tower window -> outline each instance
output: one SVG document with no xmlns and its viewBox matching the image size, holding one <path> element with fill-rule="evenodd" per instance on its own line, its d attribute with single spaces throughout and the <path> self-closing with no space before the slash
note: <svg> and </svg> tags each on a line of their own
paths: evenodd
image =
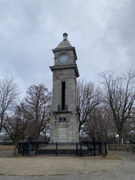
<svg viewBox="0 0 135 180">
<path fill-rule="evenodd" d="M 65 110 L 65 82 L 62 82 L 62 110 Z"/>
</svg>

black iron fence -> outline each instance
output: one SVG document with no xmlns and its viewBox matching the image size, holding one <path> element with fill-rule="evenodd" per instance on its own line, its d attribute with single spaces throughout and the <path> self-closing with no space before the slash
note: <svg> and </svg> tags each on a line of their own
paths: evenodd
<svg viewBox="0 0 135 180">
<path fill-rule="evenodd" d="M 94 156 L 102 154 L 102 147 L 101 142 L 94 142 L 85 141 L 81 142 L 72 143 L 58 142 L 54 143 L 44 142 L 20 142 L 18 146 L 18 154 L 27 155 L 27 156 L 36 155 L 52 155 L 59 156 L 57 155 L 76 156 L 88 156 L 92 155 Z M 106 142 L 105 144 L 106 156 L 107 154 Z"/>
<path fill-rule="evenodd" d="M 0 145 L 12 145 L 14 143 L 10 142 L 0 142 Z"/>
</svg>

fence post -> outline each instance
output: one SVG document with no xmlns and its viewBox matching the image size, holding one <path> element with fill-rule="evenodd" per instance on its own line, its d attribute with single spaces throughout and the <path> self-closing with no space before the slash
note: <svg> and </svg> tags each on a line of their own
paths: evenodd
<svg viewBox="0 0 135 180">
<path fill-rule="evenodd" d="M 38 142 L 36 142 L 36 157 L 37 155 L 37 154 Z"/>
<path fill-rule="evenodd" d="M 76 156 L 78 156 L 78 142 L 76 142 Z"/>
<path fill-rule="evenodd" d="M 107 146 L 105 141 L 105 150 L 107 156 Z"/>
<path fill-rule="evenodd" d="M 101 145 L 100 141 L 99 143 L 99 146 L 100 154 L 102 154 Z"/>
<path fill-rule="evenodd" d="M 96 156 L 95 149 L 95 141 L 93 144 L 94 152 L 94 156 Z"/>
<path fill-rule="evenodd" d="M 57 155 L 57 141 L 56 143 L 56 157 Z"/>
<path fill-rule="evenodd" d="M 28 157 L 30 157 L 30 143 L 29 141 L 28 148 Z"/>
<path fill-rule="evenodd" d="M 80 142 L 80 155 L 82 158 L 82 142 Z"/>
<path fill-rule="evenodd" d="M 19 142 L 18 153 L 19 154 L 20 147 L 20 143 Z"/>
</svg>

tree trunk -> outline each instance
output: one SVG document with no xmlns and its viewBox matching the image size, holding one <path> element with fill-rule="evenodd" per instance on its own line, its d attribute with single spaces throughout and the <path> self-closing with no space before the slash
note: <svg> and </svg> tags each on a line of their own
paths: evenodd
<svg viewBox="0 0 135 180">
<path fill-rule="evenodd" d="M 122 144 L 122 138 L 121 131 L 118 132 L 119 136 L 119 144 Z"/>
<path fill-rule="evenodd" d="M 105 147 L 105 143 L 103 139 L 102 142 L 102 156 L 105 157 L 106 157 Z"/>
<path fill-rule="evenodd" d="M 46 130 L 45 132 L 45 142 L 46 140 Z"/>
<path fill-rule="evenodd" d="M 97 141 L 96 140 L 96 137 L 92 137 L 93 142 Z"/>
<path fill-rule="evenodd" d="M 35 132 L 34 136 L 33 137 L 33 142 L 37 142 L 37 141 L 39 138 L 40 132 Z"/>
<path fill-rule="evenodd" d="M 13 155 L 14 156 L 18 155 L 17 154 L 17 147 L 18 143 L 16 144 L 15 145 Z"/>
</svg>

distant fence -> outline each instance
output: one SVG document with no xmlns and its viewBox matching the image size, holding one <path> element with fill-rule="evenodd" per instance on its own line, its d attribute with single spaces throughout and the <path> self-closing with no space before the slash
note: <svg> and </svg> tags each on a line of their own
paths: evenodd
<svg viewBox="0 0 135 180">
<path fill-rule="evenodd" d="M 117 144 L 108 144 L 107 146 L 108 150 L 112 150 L 116 151 L 114 150 L 122 151 L 126 151 L 128 149 L 132 149 L 130 148 L 135 147 L 135 144 L 119 144 L 121 145 Z"/>
<path fill-rule="evenodd" d="M 14 143 L 10 142 L 0 142 L 0 145 L 12 145 Z"/>
<path fill-rule="evenodd" d="M 100 142 L 91 142 L 85 141 L 87 142 L 82 141 L 84 142 L 69 143 L 61 142 L 52 143 L 44 142 L 20 142 L 18 146 L 18 154 L 27 155 L 29 156 L 34 155 L 52 155 L 59 156 L 57 155 L 66 156 L 88 156 L 92 155 L 96 156 L 97 155 L 102 154 L 102 147 Z M 107 150 L 106 145 L 105 143 L 106 154 L 107 154 Z"/>
<path fill-rule="evenodd" d="M 11 140 L 8 140 L 4 141 L 0 141 L 0 145 L 13 145 L 13 141 Z M 20 139 L 19 142 L 31 142 L 32 140 L 32 138 L 22 138 L 24 139 Z"/>
</svg>

